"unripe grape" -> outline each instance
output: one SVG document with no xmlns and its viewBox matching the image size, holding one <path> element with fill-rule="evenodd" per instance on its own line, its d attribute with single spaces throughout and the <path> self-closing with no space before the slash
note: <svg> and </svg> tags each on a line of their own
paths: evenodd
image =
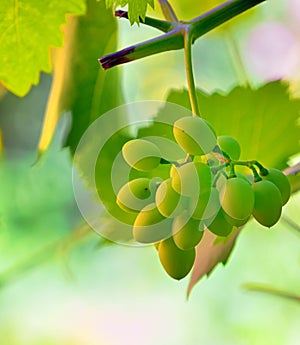
<svg viewBox="0 0 300 345">
<path fill-rule="evenodd" d="M 240 178 L 236 177 L 237 178 L 229 178 L 221 189 L 220 192 L 220 203 L 224 211 L 232 218 L 236 219 L 241 220 L 245 219 L 250 216 L 253 210 L 254 204 L 254 195 L 253 191 L 251 187 L 247 182 Z"/>
<path fill-rule="evenodd" d="M 215 130 L 213 126 L 210 122 L 205 119 L 202 118 L 202 119 L 204 122 L 213 133 L 213 134 L 215 137 L 216 139 L 217 137 L 217 135 Z"/>
<path fill-rule="evenodd" d="M 175 138 L 178 144 L 182 147 L 184 151 L 191 155 L 202 155 L 211 152 L 216 145 L 217 144 L 215 135 L 208 124 L 208 122 L 198 117 L 187 116 L 179 119 L 174 123 L 173 132 Z"/>
<path fill-rule="evenodd" d="M 185 159 L 180 159 L 182 160 L 178 160 L 176 165 L 174 164 L 171 165 L 170 171 L 169 175 L 171 179 L 172 178 L 178 173 L 177 170 L 178 169 L 183 165 L 186 164 L 185 161 Z"/>
<path fill-rule="evenodd" d="M 248 179 L 252 177 L 250 177 L 248 178 L 247 176 L 239 172 L 235 172 L 236 176 L 237 177 L 242 179 L 248 183 L 250 185 L 251 185 L 251 181 Z M 253 175 L 252 176 L 253 178 Z"/>
<path fill-rule="evenodd" d="M 230 158 L 234 160 L 238 160 L 240 157 L 241 149 L 239 144 L 237 141 L 237 140 L 230 136 L 224 136 L 218 136 L 217 138 L 217 142 L 221 150 L 227 154 Z"/>
<path fill-rule="evenodd" d="M 199 220 L 204 219 L 208 219 L 214 217 L 218 212 L 220 208 L 219 193 L 217 189 L 215 188 L 211 188 L 211 190 L 207 192 L 201 193 L 200 192 L 199 198 L 196 203 L 196 206 L 194 207 L 193 206 L 194 203 L 192 201 L 192 209 L 194 208 L 193 213 L 192 212 L 192 217 Z"/>
<path fill-rule="evenodd" d="M 223 175 L 221 175 L 218 179 L 216 184 L 216 188 L 219 190 L 221 190 L 224 186 L 226 183 L 228 179 Z M 241 179 L 248 183 L 251 187 L 251 185 L 252 184 L 249 178 L 251 178 L 251 176 L 249 177 L 239 172 L 235 172 L 236 177 Z"/>
<path fill-rule="evenodd" d="M 279 170 L 274 168 L 270 168 L 267 175 L 261 177 L 265 180 L 267 180 L 275 184 L 279 190 L 281 194 L 282 200 L 282 205 L 285 205 L 289 199 L 291 194 L 291 187 L 288 179 L 286 175 L 285 175 Z"/>
<path fill-rule="evenodd" d="M 188 250 L 194 248 L 200 241 L 203 235 L 203 229 L 199 230 L 200 222 L 201 221 L 190 218 L 187 213 L 183 213 L 174 219 L 172 227 L 173 239 L 177 247 L 183 250 Z"/>
<path fill-rule="evenodd" d="M 195 249 L 186 250 L 182 250 L 177 247 L 172 237 L 171 237 L 161 242 L 158 249 L 160 261 L 162 265 L 168 274 L 173 278 L 179 280 L 185 277 L 189 273 L 193 266 L 195 258 Z"/>
<path fill-rule="evenodd" d="M 152 198 L 151 196 L 150 185 L 150 179 L 146 178 L 137 178 L 127 183 L 120 189 L 118 193 L 116 202 L 120 208 L 127 212 L 139 212 L 143 208 L 150 203 L 154 201 L 154 193 Z"/>
<path fill-rule="evenodd" d="M 208 229 L 215 234 L 219 236 L 224 236 L 224 237 L 229 235 L 233 228 L 233 227 L 234 226 L 227 222 L 226 218 L 224 217 L 224 213 L 222 209 L 220 209 L 217 215 L 212 222 L 208 225 Z"/>
<path fill-rule="evenodd" d="M 253 213 L 254 218 L 261 224 L 267 227 L 270 227 L 277 223 L 278 220 L 280 219 L 282 207 L 282 199 L 281 194 L 279 190 L 274 183 L 267 180 L 263 180 L 253 184 L 252 187 L 255 197 L 255 203 Z"/>
<path fill-rule="evenodd" d="M 160 184 L 156 192 L 155 199 L 155 203 L 156 201 L 157 208 L 162 215 L 166 217 L 173 217 L 179 214 L 183 209 L 184 208 L 179 206 L 181 206 L 182 199 L 183 197 L 181 195 L 174 191 L 171 184 L 171 179 L 167 179 Z"/>
<path fill-rule="evenodd" d="M 233 226 L 238 227 L 242 226 L 246 224 L 250 218 L 250 216 L 247 217 L 243 219 L 236 219 L 231 217 L 223 211 L 223 215 L 227 222 Z"/>
<path fill-rule="evenodd" d="M 176 161 L 184 160 L 186 156 L 186 154 L 180 146 L 174 141 L 165 137 L 161 136 L 159 136 L 159 134 L 155 136 L 149 136 L 147 137 L 147 141 L 149 141 L 156 145 L 159 149 L 164 159 L 171 162 Z"/>
<path fill-rule="evenodd" d="M 171 219 L 167 219 L 163 217 L 156 207 L 155 203 L 153 203 L 148 205 L 141 210 L 137 216 L 133 225 L 133 236 L 136 241 L 142 243 L 152 243 L 157 242 L 168 237 L 172 235 L 172 223 Z"/>
<path fill-rule="evenodd" d="M 161 158 L 161 154 L 159 149 L 156 145 L 149 141 L 141 139 L 134 139 L 125 143 L 122 148 L 122 153 L 125 160 L 128 164 L 130 166 L 137 170 L 142 171 L 149 171 L 157 167 L 160 163 Z"/>
<path fill-rule="evenodd" d="M 217 189 L 220 191 L 225 185 L 228 179 L 225 175 L 221 174 L 219 174 L 217 181 L 215 184 Z"/>
<path fill-rule="evenodd" d="M 192 197 L 198 197 L 199 193 L 203 193 L 210 190 L 212 181 L 211 171 L 208 165 L 201 162 L 189 162 L 177 168 L 175 168 L 171 171 L 172 177 L 172 186 L 175 191 L 180 194 L 185 196 Z"/>
</svg>

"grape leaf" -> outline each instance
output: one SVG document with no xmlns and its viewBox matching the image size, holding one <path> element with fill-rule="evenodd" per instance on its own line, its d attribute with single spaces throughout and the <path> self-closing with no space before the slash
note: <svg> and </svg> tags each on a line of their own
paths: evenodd
<svg viewBox="0 0 300 345">
<path fill-rule="evenodd" d="M 87 0 L 87 12 L 85 16 L 75 17 L 70 18 L 65 29 L 65 44 L 63 48 L 58 49 L 54 66 L 54 77 L 51 94 L 49 100 L 42 134 L 39 146 L 40 151 L 44 151 L 48 146 L 54 130 L 55 124 L 60 115 L 65 111 L 70 111 L 72 118 L 72 125 L 71 130 L 67 139 L 67 144 L 71 149 L 74 152 L 79 141 L 82 135 L 91 123 L 102 114 L 122 103 L 121 84 L 119 78 L 120 71 L 116 69 L 108 71 L 104 71 L 99 67 L 98 60 L 99 54 L 103 54 L 107 51 L 116 49 L 117 41 L 117 27 L 116 20 L 112 18 L 110 10 L 106 10 L 104 2 L 98 2 L 94 0 Z"/>
<path fill-rule="evenodd" d="M 300 105 L 300 99 L 290 99 L 288 92 L 288 86 L 278 81 L 267 84 L 260 88 L 255 90 L 243 87 L 237 87 L 226 95 L 218 93 L 208 95 L 198 90 L 197 94 L 203 116 L 212 124 L 218 135 L 231 135 L 239 141 L 242 151 L 241 160 L 256 159 L 267 167 L 286 168 L 289 157 L 299 152 L 300 128 L 298 124 Z M 229 256 L 238 233 L 233 238 L 224 243 L 215 243 L 216 236 L 207 233 L 197 250 L 197 259 L 192 274 L 188 294 L 193 287 L 204 275 L 209 274 L 218 263 L 225 262 Z M 171 91 L 166 101 L 190 108 L 187 90 Z M 171 131 L 168 135 L 172 140 Z"/>
<path fill-rule="evenodd" d="M 62 33 L 60 28 L 65 22 L 65 18 L 66 14 L 72 14 L 77 15 L 84 14 L 85 10 L 85 0 L 79 0 L 62 1 L 58 0 L 43 1 L 29 0 L 18 0 L 14 1 L 6 0 L 1 1 L 0 20 L 0 81 L 12 92 L 19 96 L 23 96 L 29 91 L 31 86 L 38 84 L 40 71 L 51 72 L 51 68 L 49 48 L 53 46 L 61 46 L 63 41 Z"/>
<path fill-rule="evenodd" d="M 274 167 L 279 169 L 283 169 L 287 167 L 287 162 L 289 157 L 299 152 L 300 127 L 297 123 L 299 117 L 300 105 L 300 99 L 291 99 L 288 92 L 288 86 L 279 81 L 269 83 L 258 89 L 254 90 L 248 87 L 235 87 L 228 95 L 217 93 L 208 95 L 198 90 L 197 94 L 199 99 L 200 107 L 204 118 L 208 120 L 214 127 L 218 135 L 230 135 L 237 139 L 241 146 L 241 160 L 245 160 L 256 159 L 267 167 Z M 184 106 L 189 107 L 188 91 L 172 91 L 167 100 Z"/>
<path fill-rule="evenodd" d="M 205 275 L 209 275 L 214 268 L 218 263 L 222 263 L 225 265 L 234 246 L 236 240 L 241 230 L 237 229 L 229 236 L 228 240 L 224 241 L 217 241 L 218 237 L 214 234 L 209 231 L 210 230 L 205 230 L 202 240 L 196 248 L 196 257 L 194 267 L 191 276 L 187 292 L 188 297 L 192 289 L 197 282 Z"/>
<path fill-rule="evenodd" d="M 144 21 L 147 10 L 147 6 L 150 5 L 153 9 L 154 7 L 154 0 L 106 0 L 106 6 L 108 7 L 112 7 L 113 9 L 118 6 L 122 6 L 123 7 L 127 5 L 128 5 L 128 17 L 131 24 L 138 23 L 139 23 L 141 18 L 143 22 Z"/>
</svg>

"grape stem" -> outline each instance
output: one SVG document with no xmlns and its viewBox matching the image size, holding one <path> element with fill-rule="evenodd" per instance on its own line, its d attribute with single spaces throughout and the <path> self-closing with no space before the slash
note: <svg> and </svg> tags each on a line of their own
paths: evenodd
<svg viewBox="0 0 300 345">
<path fill-rule="evenodd" d="M 230 174 L 229 178 L 233 178 L 236 177 L 235 170 L 235 165 L 234 164 L 230 164 Z"/>
<path fill-rule="evenodd" d="M 221 176 L 223 176 L 227 179 L 226 180 L 228 179 L 227 173 L 222 170 L 217 173 L 213 183 L 213 187 L 216 187 L 217 183 Z"/>
<path fill-rule="evenodd" d="M 267 169 L 263 167 L 264 166 L 257 161 L 255 160 L 251 160 L 249 161 L 231 161 L 232 164 L 239 165 L 244 165 L 249 167 L 253 166 L 257 166 L 259 170 L 259 174 L 262 176 L 267 176 L 269 172 L 268 171 Z M 259 179 L 261 178 L 258 175 Z"/>
<path fill-rule="evenodd" d="M 254 182 L 258 182 L 262 180 L 262 179 L 259 175 L 254 166 L 254 165 L 258 165 L 256 163 L 260 164 L 256 161 L 232 161 L 228 163 L 232 166 L 240 165 L 241 166 L 245 166 L 252 170 L 252 171 L 254 178 Z"/>
<path fill-rule="evenodd" d="M 216 174 L 224 169 L 228 167 L 230 167 L 230 177 L 236 177 L 234 167 L 238 165 L 248 167 L 252 171 L 254 178 L 254 182 L 258 182 L 262 180 L 261 176 L 265 176 L 268 174 L 268 170 L 262 166 L 259 162 L 255 160 L 246 161 L 242 161 L 230 160 L 230 159 L 226 162 L 218 166 L 212 167 L 212 171 L 215 175 Z M 259 170 L 259 175 L 255 167 L 256 166 L 257 166 Z"/>
<path fill-rule="evenodd" d="M 195 82 L 193 69 L 192 54 L 192 37 L 191 32 L 189 27 L 187 26 L 185 31 L 184 40 L 185 65 L 186 69 L 187 80 L 188 86 L 188 90 L 191 107 L 192 112 L 194 117 L 198 116 L 201 117 L 196 91 L 196 87 Z"/>
<path fill-rule="evenodd" d="M 160 5 L 165 18 L 169 21 L 174 23 L 178 23 L 179 22 L 175 12 L 171 5 L 170 4 L 167 0 L 159 0 Z"/>
</svg>

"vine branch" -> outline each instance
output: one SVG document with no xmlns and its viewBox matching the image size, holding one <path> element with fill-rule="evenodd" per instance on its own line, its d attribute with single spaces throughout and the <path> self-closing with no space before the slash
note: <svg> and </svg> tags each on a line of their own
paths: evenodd
<svg viewBox="0 0 300 345">
<path fill-rule="evenodd" d="M 187 26 L 192 34 L 192 43 L 203 35 L 229 20 L 266 0 L 229 0 L 223 4 L 190 21 L 185 22 L 181 21 L 180 22 L 158 21 L 158 20 L 146 17 L 145 24 L 158 28 L 166 33 L 156 38 L 131 46 L 119 51 L 100 58 L 99 61 L 104 69 L 112 68 L 112 67 L 166 51 L 177 50 L 184 48 L 184 37 Z M 127 17 L 126 13 L 122 12 L 117 12 L 120 17 L 128 18 Z M 167 17 L 171 16 L 169 13 Z"/>
</svg>

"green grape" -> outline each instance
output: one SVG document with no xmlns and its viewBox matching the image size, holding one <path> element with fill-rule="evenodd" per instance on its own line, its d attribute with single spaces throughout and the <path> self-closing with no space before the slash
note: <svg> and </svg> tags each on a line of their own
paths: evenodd
<svg viewBox="0 0 300 345">
<path fill-rule="evenodd" d="M 180 249 L 185 250 L 189 250 L 195 247 L 200 241 L 203 235 L 203 229 L 199 230 L 200 221 L 189 217 L 187 213 L 183 213 L 174 219 L 172 227 L 173 239 L 176 245 Z"/>
<path fill-rule="evenodd" d="M 207 154 L 213 150 L 217 143 L 215 134 L 211 129 L 211 125 L 208 124 L 208 122 L 198 117 L 187 116 L 179 119 L 174 123 L 173 132 L 175 138 L 178 144 L 182 147 L 184 151 L 191 155 L 200 155 Z"/>
<path fill-rule="evenodd" d="M 221 208 L 218 213 L 211 223 L 207 225 L 208 229 L 215 234 L 219 236 L 224 236 L 224 237 L 228 236 L 231 232 L 233 228 L 233 225 L 229 223 L 228 222 L 225 217 L 224 214 L 224 212 Z"/>
<path fill-rule="evenodd" d="M 250 218 L 250 216 L 247 217 L 243 219 L 238 219 L 231 217 L 223 211 L 224 218 L 225 218 L 227 222 L 233 226 L 239 227 L 246 224 Z"/>
<path fill-rule="evenodd" d="M 255 203 L 253 213 L 254 218 L 261 224 L 264 226 L 269 227 L 273 226 L 280 219 L 282 207 L 282 199 L 281 194 L 279 190 L 274 183 L 267 180 L 263 180 L 253 184 L 252 187 L 255 197 Z"/>
<path fill-rule="evenodd" d="M 220 203 L 224 211 L 232 218 L 240 220 L 243 220 L 250 216 L 253 210 L 254 204 L 254 195 L 253 191 L 251 187 L 247 182 L 240 178 L 236 177 L 234 178 L 229 178 L 221 189 L 220 192 Z"/>
<path fill-rule="evenodd" d="M 228 179 L 228 178 L 221 174 L 218 179 L 216 183 L 216 188 L 219 190 L 221 190 L 225 185 Z M 251 182 L 247 176 L 239 172 L 235 172 L 236 177 L 241 179 L 248 183 L 251 187 Z"/>
<path fill-rule="evenodd" d="M 220 174 L 220 172 L 217 180 L 215 184 L 216 188 L 220 191 L 225 185 L 228 179 L 224 174 Z"/>
<path fill-rule="evenodd" d="M 251 181 L 249 180 L 247 176 L 239 172 L 235 172 L 236 177 L 243 179 L 245 181 L 250 185 L 251 185 Z"/>
<path fill-rule="evenodd" d="M 150 179 L 146 178 L 137 178 L 127 183 L 120 189 L 118 193 L 116 202 L 120 208 L 127 212 L 139 212 L 143 208 L 150 203 L 154 201 L 154 197 L 151 197 L 150 183 Z"/>
<path fill-rule="evenodd" d="M 160 243 L 158 251 L 159 253 L 159 258 L 162 265 L 167 273 L 174 279 L 179 280 L 185 277 L 189 273 L 193 266 L 195 258 L 195 248 L 188 250 L 182 250 L 177 247 L 172 237 L 168 238 Z"/>
<path fill-rule="evenodd" d="M 184 161 L 186 154 L 180 146 L 174 141 L 170 139 L 161 136 L 155 135 L 157 136 L 147 136 L 147 141 L 149 141 L 156 145 L 159 148 L 163 158 L 169 162 L 180 161 L 180 160 Z"/>
<path fill-rule="evenodd" d="M 155 203 L 151 203 L 142 209 L 137 216 L 133 225 L 133 236 L 136 241 L 140 243 L 152 243 L 157 242 L 168 237 L 172 235 L 172 219 L 166 219 L 158 210 Z"/>
<path fill-rule="evenodd" d="M 230 158 L 234 160 L 238 160 L 240 157 L 241 149 L 239 144 L 237 141 L 237 140 L 230 136 L 226 136 L 225 135 L 221 136 L 218 136 L 217 138 L 217 142 L 221 150 L 227 154 Z"/>
<path fill-rule="evenodd" d="M 262 176 L 263 179 L 271 182 L 275 184 L 279 190 L 281 194 L 282 200 L 282 205 L 285 205 L 289 199 L 291 194 L 291 187 L 288 179 L 286 175 L 283 174 L 280 170 L 273 168 L 269 169 L 268 168 L 268 173 L 266 176 Z"/>
<path fill-rule="evenodd" d="M 177 168 L 171 169 L 172 186 L 175 191 L 180 194 L 189 197 L 193 197 L 210 190 L 212 182 L 211 170 L 207 164 L 200 162 L 189 162 Z"/>
<path fill-rule="evenodd" d="M 160 163 L 161 158 L 161 154 L 159 149 L 156 145 L 149 141 L 141 139 L 134 139 L 125 143 L 122 148 L 122 153 L 125 160 L 128 164 L 130 166 L 137 170 L 142 171 L 149 171 L 157 167 Z"/>
<path fill-rule="evenodd" d="M 195 207 L 193 207 L 194 202 L 192 202 L 192 209 L 194 208 L 193 212 L 192 217 L 199 220 L 204 219 L 209 219 L 215 216 L 220 208 L 219 193 L 217 189 L 215 188 L 211 188 L 211 190 L 207 192 L 201 193 L 200 194 Z"/>
<path fill-rule="evenodd" d="M 183 210 L 183 206 L 182 202 L 183 197 L 181 195 L 174 191 L 171 184 L 171 179 L 167 179 L 160 184 L 156 192 L 155 199 L 155 203 L 156 201 L 157 208 L 162 215 L 168 218 L 169 217 L 173 217 L 179 214 Z"/>
</svg>

